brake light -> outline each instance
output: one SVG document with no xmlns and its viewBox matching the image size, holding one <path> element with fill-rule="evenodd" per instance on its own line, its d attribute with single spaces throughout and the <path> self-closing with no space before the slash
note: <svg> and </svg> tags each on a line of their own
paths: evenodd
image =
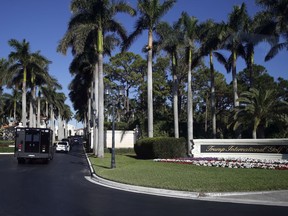
<svg viewBox="0 0 288 216">
<path fill-rule="evenodd" d="M 42 147 L 42 152 L 43 152 L 47 151 L 45 150 L 45 146 Z"/>
<path fill-rule="evenodd" d="M 18 144 L 18 151 L 22 151 L 22 144 Z"/>
</svg>

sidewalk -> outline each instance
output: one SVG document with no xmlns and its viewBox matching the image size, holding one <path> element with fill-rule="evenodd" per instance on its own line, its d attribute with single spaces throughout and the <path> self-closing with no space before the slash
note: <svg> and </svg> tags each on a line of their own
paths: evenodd
<svg viewBox="0 0 288 216">
<path fill-rule="evenodd" d="M 222 202 L 248 204 L 266 205 L 279 206 L 288 206 L 288 190 L 276 191 L 247 192 L 215 193 L 202 193 L 194 192 L 180 191 L 161 189 L 145 187 L 125 184 L 111 181 L 100 177 L 96 175 L 94 170 L 89 159 L 86 153 L 87 160 L 89 164 L 91 175 L 84 178 L 91 182 L 103 186 L 115 189 L 120 190 L 137 193 L 147 194 L 152 195 L 186 199 Z"/>
</svg>

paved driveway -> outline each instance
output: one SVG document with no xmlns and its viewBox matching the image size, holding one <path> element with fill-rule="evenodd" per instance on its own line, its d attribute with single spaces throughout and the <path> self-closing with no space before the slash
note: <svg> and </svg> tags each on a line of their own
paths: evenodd
<svg viewBox="0 0 288 216">
<path fill-rule="evenodd" d="M 125 216 L 129 215 L 134 216 L 155 216 L 163 215 L 167 216 L 184 215 L 231 215 L 235 216 L 260 215 L 264 216 L 279 215 L 286 215 L 288 208 L 284 207 L 254 205 L 250 205 L 182 199 L 161 197 L 142 194 L 137 194 L 96 185 L 86 180 L 85 176 L 90 176 L 89 166 L 87 162 L 81 145 L 74 147 L 70 153 L 56 153 L 54 159 L 48 164 L 44 164 L 33 162 L 18 166 L 16 158 L 11 155 L 0 155 L 0 216 L 95 216 L 110 215 Z"/>
</svg>

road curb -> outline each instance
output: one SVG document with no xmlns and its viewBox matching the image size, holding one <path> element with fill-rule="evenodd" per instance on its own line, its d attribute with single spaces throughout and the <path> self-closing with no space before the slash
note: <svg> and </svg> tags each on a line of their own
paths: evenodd
<svg viewBox="0 0 288 216">
<path fill-rule="evenodd" d="M 269 197 L 270 194 L 279 192 L 283 192 L 288 194 L 288 190 L 282 191 L 268 191 L 246 192 L 224 192 L 214 193 L 206 192 L 204 193 L 172 190 L 146 187 L 142 186 L 130 185 L 109 180 L 108 180 L 97 175 L 92 165 L 86 152 L 85 153 L 86 157 L 89 165 L 91 176 L 85 176 L 86 179 L 91 182 L 102 186 L 119 190 L 137 193 L 152 195 L 167 197 L 177 198 L 184 199 L 189 199 L 205 201 L 224 202 L 228 203 L 249 204 L 264 205 L 279 206 L 283 206 L 288 207 L 288 202 L 284 201 L 278 201 L 270 200 Z M 261 195 L 267 195 L 268 199 L 260 199 Z M 250 195 L 255 196 L 259 196 L 258 198 L 251 198 Z"/>
</svg>

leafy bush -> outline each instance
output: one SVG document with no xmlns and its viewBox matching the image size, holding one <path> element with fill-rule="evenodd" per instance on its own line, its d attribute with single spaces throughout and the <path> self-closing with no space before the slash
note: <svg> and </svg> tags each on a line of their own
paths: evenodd
<svg viewBox="0 0 288 216">
<path fill-rule="evenodd" d="M 185 145 L 186 147 L 186 142 L 184 138 L 176 139 L 178 138 L 166 137 L 168 138 L 163 138 L 156 140 L 153 146 L 154 148 L 154 153 L 157 159 L 158 158 L 178 158 L 186 156 L 186 150 Z"/>
<path fill-rule="evenodd" d="M 156 138 L 145 138 L 137 141 L 134 145 L 134 150 L 138 158 L 145 159 L 151 159 L 155 158 L 153 151 L 153 144 Z"/>
<path fill-rule="evenodd" d="M 135 154 L 134 149 L 132 148 L 115 148 L 115 153 L 118 154 Z M 104 153 L 111 153 L 111 148 L 105 148 L 104 151 Z"/>
<path fill-rule="evenodd" d="M 184 157 L 186 154 L 186 143 L 184 138 L 176 139 L 178 138 L 166 137 L 158 137 L 156 138 L 148 138 L 142 139 L 137 141 L 134 147 L 135 152 L 138 158 L 144 159 L 165 158 L 175 158 Z"/>
</svg>

